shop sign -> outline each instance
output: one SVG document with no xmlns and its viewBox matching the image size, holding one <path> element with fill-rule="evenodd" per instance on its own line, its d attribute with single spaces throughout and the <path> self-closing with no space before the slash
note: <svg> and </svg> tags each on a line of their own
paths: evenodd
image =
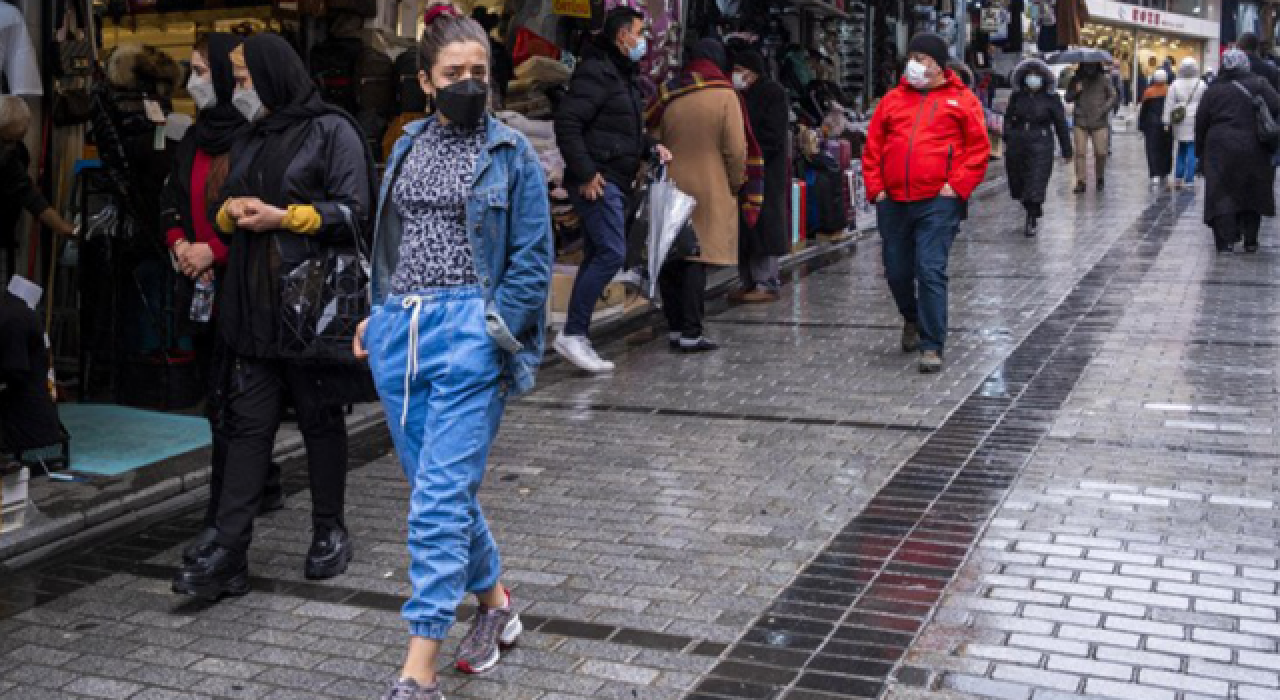
<svg viewBox="0 0 1280 700">
<path fill-rule="evenodd" d="M 554 14 L 571 17 L 591 19 L 591 7 L 590 0 L 552 0 L 552 11 Z"/>
<path fill-rule="evenodd" d="M 1088 8 L 1091 19 L 1106 22 L 1114 22 L 1159 31 L 1209 38 L 1217 38 L 1219 34 L 1218 23 L 1175 13 L 1166 12 L 1110 0 L 1088 0 Z"/>
</svg>

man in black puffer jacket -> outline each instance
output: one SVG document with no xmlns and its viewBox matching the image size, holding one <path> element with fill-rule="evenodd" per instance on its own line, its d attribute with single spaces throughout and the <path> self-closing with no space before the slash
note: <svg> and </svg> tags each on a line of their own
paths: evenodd
<svg viewBox="0 0 1280 700">
<path fill-rule="evenodd" d="M 599 358 L 588 340 L 591 317 L 600 294 L 624 264 L 626 250 L 625 217 L 626 203 L 642 161 L 651 149 L 657 148 L 664 162 L 670 155 L 644 134 L 644 101 L 636 81 L 636 65 L 647 53 L 643 15 L 623 5 L 608 12 L 602 32 L 584 50 L 582 59 L 574 73 L 567 96 L 562 97 L 555 115 L 555 131 L 558 147 L 566 163 L 565 186 L 584 226 L 585 240 L 584 258 L 572 290 L 566 326 L 554 344 L 555 350 L 578 368 L 594 373 L 611 371 L 614 365 Z"/>
</svg>

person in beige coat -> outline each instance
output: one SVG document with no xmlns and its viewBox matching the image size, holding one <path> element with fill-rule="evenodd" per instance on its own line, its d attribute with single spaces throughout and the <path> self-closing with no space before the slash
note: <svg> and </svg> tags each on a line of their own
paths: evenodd
<svg viewBox="0 0 1280 700">
<path fill-rule="evenodd" d="M 703 335 L 704 300 L 707 265 L 732 266 L 738 263 L 739 192 L 747 180 L 748 128 L 740 99 L 723 69 L 728 63 L 726 50 L 720 42 L 705 38 L 694 47 L 680 77 L 662 89 L 659 100 L 649 112 L 650 124 L 656 126 L 658 138 L 672 154 L 667 173 L 679 189 L 694 197 L 697 203 L 692 217 L 700 253 L 682 260 L 671 260 L 664 266 L 660 281 L 663 306 L 669 325 L 671 348 L 690 353 L 712 351 L 718 346 Z"/>
</svg>

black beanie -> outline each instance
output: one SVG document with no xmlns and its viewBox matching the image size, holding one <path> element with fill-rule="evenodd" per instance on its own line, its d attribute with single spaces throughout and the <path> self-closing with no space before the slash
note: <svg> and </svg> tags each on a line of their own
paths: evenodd
<svg viewBox="0 0 1280 700">
<path fill-rule="evenodd" d="M 764 58 L 759 52 L 753 49 L 740 50 L 733 53 L 733 62 L 734 66 L 742 67 L 754 73 L 760 77 L 766 77 L 767 71 Z"/>
<path fill-rule="evenodd" d="M 940 68 L 946 69 L 950 61 L 947 42 L 939 35 L 927 32 L 919 34 L 912 38 L 908 46 L 908 53 L 919 53 L 932 57 Z"/>
</svg>

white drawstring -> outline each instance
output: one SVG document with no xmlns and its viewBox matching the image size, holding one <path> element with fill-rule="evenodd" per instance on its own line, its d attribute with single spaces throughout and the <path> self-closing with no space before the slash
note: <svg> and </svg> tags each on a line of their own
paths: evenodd
<svg viewBox="0 0 1280 700">
<path fill-rule="evenodd" d="M 423 300 L 421 296 L 413 295 L 403 297 L 402 306 L 406 310 L 412 308 L 409 323 L 409 338 L 408 342 L 401 428 L 406 426 L 410 403 L 411 381 L 416 378 L 419 369 L 418 346 L 419 341 L 418 326 Z"/>
</svg>

